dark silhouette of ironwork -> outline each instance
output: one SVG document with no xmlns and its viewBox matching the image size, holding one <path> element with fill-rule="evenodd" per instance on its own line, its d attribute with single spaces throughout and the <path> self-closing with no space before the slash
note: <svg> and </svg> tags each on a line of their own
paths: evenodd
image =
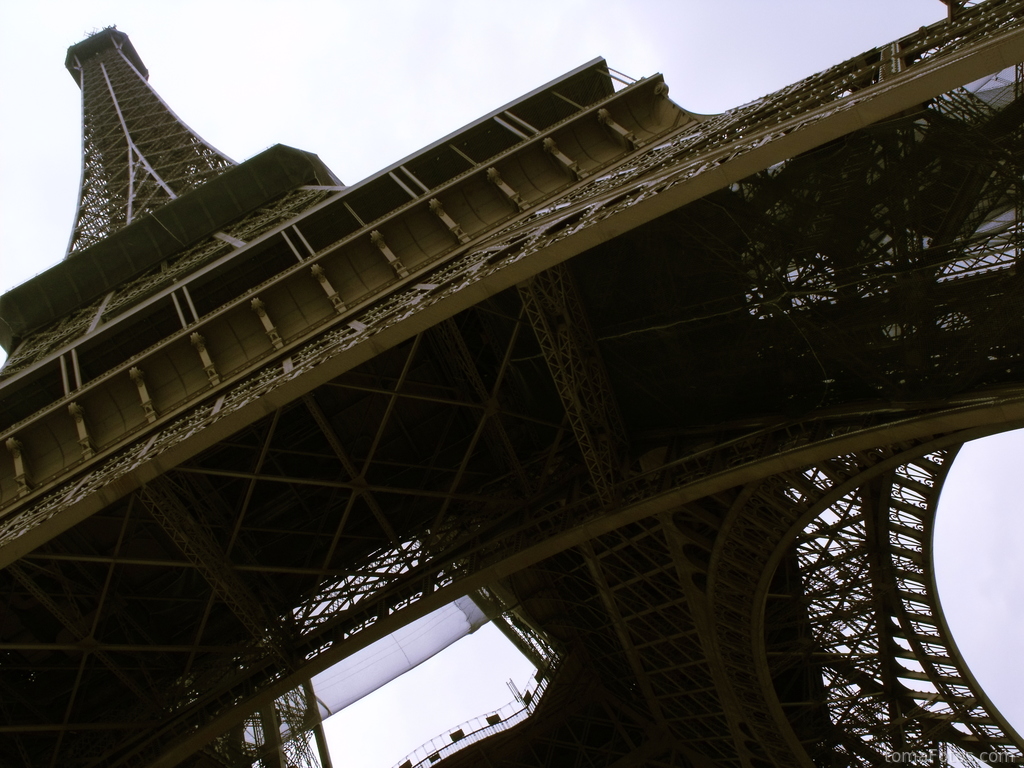
<svg viewBox="0 0 1024 768">
<path fill-rule="evenodd" d="M 472 594 L 541 667 L 528 717 L 508 729 L 490 720 L 448 734 L 453 746 L 415 757 L 423 765 L 867 766 L 924 759 L 949 766 L 1022 762 L 1022 741 L 979 689 L 953 643 L 936 599 L 930 541 L 938 493 L 959 444 L 1024 424 L 1024 291 L 1017 265 L 1024 170 L 1024 1 L 989 0 L 741 108 L 704 118 L 672 104 L 660 76 L 625 83 L 598 58 L 360 183 L 346 188 L 312 155 L 280 146 L 230 169 L 187 140 L 194 158 L 165 173 L 155 148 L 132 135 L 147 181 L 109 195 L 118 212 L 62 264 L 0 297 L 0 339 L 11 353 L 0 388 L 7 461 L 0 469 L 0 762 L 36 766 L 326 766 L 312 676 L 453 599 Z M 123 35 L 108 30 L 72 48 L 145 69 Z M 189 178 L 191 193 L 160 196 L 170 178 Z"/>
</svg>

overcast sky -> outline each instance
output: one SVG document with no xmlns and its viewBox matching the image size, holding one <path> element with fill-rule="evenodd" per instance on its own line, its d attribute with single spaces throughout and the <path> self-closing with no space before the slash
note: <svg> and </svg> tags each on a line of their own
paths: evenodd
<svg viewBox="0 0 1024 768">
<path fill-rule="evenodd" d="M 633 78 L 663 72 L 674 100 L 692 111 L 709 113 L 736 106 L 943 17 L 946 9 L 938 0 L 643 0 L 630 3 L 589 0 L 519 0 L 515 2 L 302 2 L 180 0 L 157 3 L 60 1 L 0 4 L 0 91 L 5 109 L 0 146 L 0 292 L 62 259 L 75 214 L 81 167 L 80 91 L 63 66 L 66 48 L 96 29 L 113 24 L 129 35 L 150 72 L 150 83 L 185 122 L 225 154 L 240 161 L 277 142 L 317 153 L 345 183 L 353 183 L 468 122 L 598 55 Z M 991 483 L 982 494 L 970 489 L 957 509 L 939 517 L 948 537 L 939 543 L 942 596 L 962 650 L 1001 709 L 1024 731 L 1019 660 L 1024 654 L 1019 567 L 1015 560 L 1024 545 L 1019 494 L 1000 497 Z M 993 450 L 1013 477 L 1020 473 L 1020 439 Z M 980 465 L 1004 468 L 988 452 Z"/>
</svg>

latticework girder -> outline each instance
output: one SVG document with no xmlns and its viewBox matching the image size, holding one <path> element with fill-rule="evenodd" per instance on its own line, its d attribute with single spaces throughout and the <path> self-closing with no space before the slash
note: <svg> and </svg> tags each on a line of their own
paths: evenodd
<svg viewBox="0 0 1024 768">
<path fill-rule="evenodd" d="M 407 162 L 428 190 L 421 195 L 386 172 L 348 190 L 296 189 L 188 247 L 156 269 L 27 336 L 0 394 L 11 415 L 2 427 L 12 461 L 0 469 L 1 690 L 19 691 L 0 744 L 27 763 L 93 766 L 245 765 L 265 755 L 316 765 L 309 677 L 452 599 L 486 589 L 520 613 L 523 644 L 563 653 L 533 717 L 446 760 L 505 765 L 868 766 L 896 751 L 940 749 L 953 764 L 1021 758 L 1021 740 L 984 697 L 950 640 L 936 599 L 929 548 L 936 498 L 953 453 L 962 441 L 1024 424 L 1024 290 L 1017 267 L 1024 107 L 1015 62 L 1024 58 L 1024 2 L 993 1 L 733 112 L 699 121 L 670 103 L 658 77 L 613 93 L 602 63 L 590 65 L 505 109 L 536 131 L 508 136 L 488 117 L 452 139 L 453 155 L 438 147 Z"/>
<path fill-rule="evenodd" d="M 212 517 L 203 507 L 203 499 L 192 493 L 186 484 L 177 484 L 164 477 L 149 484 L 137 494 L 137 498 L 146 506 L 149 513 L 186 557 L 198 570 L 209 583 L 218 599 L 229 607 L 258 645 L 265 645 L 286 667 L 291 662 L 276 617 L 266 615 L 258 597 L 239 577 L 206 522 Z"/>
<path fill-rule="evenodd" d="M 622 455 L 627 451 L 627 440 L 607 377 L 578 295 L 568 270 L 560 266 L 541 273 L 519 286 L 521 300 L 551 373 L 577 442 L 583 455 L 594 487 L 607 504 L 613 504 L 612 488 L 621 472 Z"/>
<path fill-rule="evenodd" d="M 887 471 L 850 490 L 831 504 L 819 506 L 818 515 L 798 537 L 797 552 L 804 585 L 803 605 L 820 648 L 817 660 L 804 659 L 821 666 L 826 688 L 814 706 L 829 708 L 830 720 L 852 724 L 844 750 L 869 741 L 876 751 L 883 744 L 893 751 L 906 751 L 909 745 L 945 742 L 966 753 L 985 753 L 1015 746 L 986 708 L 984 698 L 952 646 L 937 601 L 930 547 L 938 492 L 953 453 L 944 450 L 922 455 L 914 450 L 906 462 L 893 466 L 895 457 L 886 460 Z M 874 691 L 870 698 L 857 694 L 864 690 Z M 821 745 L 822 754 L 835 747 Z"/>
</svg>

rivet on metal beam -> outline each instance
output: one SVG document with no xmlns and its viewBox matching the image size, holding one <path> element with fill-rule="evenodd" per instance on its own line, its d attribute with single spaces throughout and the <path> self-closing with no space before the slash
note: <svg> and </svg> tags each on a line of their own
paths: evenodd
<svg viewBox="0 0 1024 768">
<path fill-rule="evenodd" d="M 585 177 L 587 174 L 581 170 L 576 162 L 571 159 L 559 150 L 555 141 L 550 137 L 543 140 L 542 144 L 545 151 L 552 155 L 556 160 L 568 170 L 575 180 L 579 180 Z"/>
<path fill-rule="evenodd" d="M 18 496 L 22 497 L 28 494 L 32 487 L 32 482 L 26 468 L 22 451 L 22 444 L 16 439 L 12 437 L 6 441 L 6 447 L 13 457 L 15 470 L 15 479 L 18 485 Z"/>
<path fill-rule="evenodd" d="M 431 212 L 439 218 L 458 240 L 461 243 L 467 243 L 471 239 L 457 223 L 445 212 L 441 203 L 437 198 L 431 198 L 428 203 L 428 207 Z"/>
<path fill-rule="evenodd" d="M 525 211 L 528 207 L 519 194 L 503 180 L 498 170 L 494 167 L 489 167 L 486 172 L 488 180 L 492 183 L 516 206 L 519 211 Z"/>
<path fill-rule="evenodd" d="M 250 306 L 260 319 L 265 330 L 272 343 L 276 349 L 281 349 L 283 345 L 280 335 L 266 311 L 265 304 L 259 297 L 251 299 Z"/>
<path fill-rule="evenodd" d="M 89 435 L 84 419 L 84 410 L 77 402 L 73 402 L 68 405 L 68 410 L 75 422 L 78 436 L 78 441 L 83 453 L 83 458 L 87 459 L 92 457 L 96 453 Z"/>
<path fill-rule="evenodd" d="M 145 383 L 143 371 L 137 367 L 132 367 L 129 372 L 130 377 L 137 387 L 142 406 L 148 422 L 152 423 L 156 421 L 157 415 Z"/>
<path fill-rule="evenodd" d="M 205 344 L 205 339 L 197 332 L 190 334 L 190 341 L 199 354 L 206 374 L 212 386 L 220 383 L 220 377 L 216 370 Z"/>
<path fill-rule="evenodd" d="M 409 275 L 408 271 L 397 256 L 391 250 L 387 245 L 383 237 L 379 231 L 373 230 L 370 234 L 371 242 L 380 250 L 394 270 L 401 277 L 405 277 Z"/>
<path fill-rule="evenodd" d="M 334 307 L 337 313 L 342 314 L 346 309 L 344 302 L 332 285 L 322 267 L 318 263 L 311 266 L 311 272 L 315 279 L 320 283 L 328 298 Z"/>
<path fill-rule="evenodd" d="M 597 111 L 598 120 L 601 124 L 606 126 L 623 139 L 630 149 L 635 149 L 642 145 L 637 139 L 634 133 L 628 130 L 613 119 L 609 111 L 604 108 L 602 108 Z"/>
</svg>

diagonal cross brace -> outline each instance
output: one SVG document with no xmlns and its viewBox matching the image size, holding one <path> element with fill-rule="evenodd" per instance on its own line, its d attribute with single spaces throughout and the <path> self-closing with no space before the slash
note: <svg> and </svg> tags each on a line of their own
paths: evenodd
<svg viewBox="0 0 1024 768">
<path fill-rule="evenodd" d="M 83 646 L 83 650 L 93 655 L 100 661 L 120 680 L 122 684 L 138 697 L 140 701 L 151 703 L 153 698 L 152 693 L 144 692 L 107 653 L 97 648 L 90 648 L 90 643 L 93 639 L 83 630 L 83 618 L 70 600 L 65 601 L 67 608 L 58 605 L 46 591 L 42 589 L 20 564 L 15 563 L 8 566 L 8 570 L 21 585 L 60 622 L 69 633 Z"/>
<path fill-rule="evenodd" d="M 487 410 L 483 418 L 487 420 L 484 435 L 494 453 L 500 456 L 507 468 L 513 473 L 520 488 L 525 493 L 529 493 L 530 483 L 510 437 L 500 419 L 498 412 L 498 392 L 501 383 L 500 378 L 495 384 L 492 392 L 488 390 L 482 379 L 476 363 L 456 322 L 450 318 L 435 326 L 434 331 L 443 344 L 447 358 L 460 376 Z"/>
<path fill-rule="evenodd" d="M 316 422 L 321 432 L 328 442 L 339 461 L 351 480 L 357 483 L 362 480 L 362 473 L 358 470 L 345 449 L 328 419 L 311 393 L 302 397 L 305 406 Z M 395 544 L 399 544 L 399 537 L 373 494 L 368 491 L 362 491 L 362 497 L 365 502 L 391 542 Z"/>
<path fill-rule="evenodd" d="M 188 509 L 180 496 L 176 485 L 164 477 L 150 482 L 139 490 L 138 494 L 150 513 L 185 556 L 202 574 L 217 595 L 229 608 L 259 645 L 266 647 L 288 666 L 292 666 L 286 638 L 277 618 L 267 615 L 258 599 L 238 575 L 210 532 Z"/>
</svg>

